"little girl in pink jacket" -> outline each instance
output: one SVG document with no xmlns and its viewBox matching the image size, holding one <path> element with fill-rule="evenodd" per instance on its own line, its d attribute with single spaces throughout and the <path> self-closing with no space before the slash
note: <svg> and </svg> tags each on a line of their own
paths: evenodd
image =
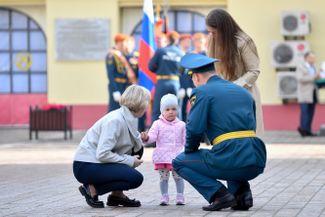
<svg viewBox="0 0 325 217">
<path fill-rule="evenodd" d="M 178 100 L 176 96 L 172 94 L 165 94 L 161 99 L 160 108 L 161 114 L 158 119 L 152 125 L 148 133 L 144 132 L 141 133 L 141 137 L 144 143 L 151 143 L 156 142 L 156 149 L 154 150 L 152 158 L 155 165 L 155 170 L 158 170 L 160 175 L 160 188 L 162 196 L 160 205 L 164 206 L 168 205 L 169 201 L 168 190 L 168 182 L 171 171 L 176 184 L 177 193 L 176 200 L 176 205 L 184 205 L 185 202 L 184 197 L 184 182 L 182 178 L 173 170 L 172 165 L 172 161 L 178 154 L 182 152 L 185 144 L 185 123 L 177 118 L 178 110 Z"/>
</svg>

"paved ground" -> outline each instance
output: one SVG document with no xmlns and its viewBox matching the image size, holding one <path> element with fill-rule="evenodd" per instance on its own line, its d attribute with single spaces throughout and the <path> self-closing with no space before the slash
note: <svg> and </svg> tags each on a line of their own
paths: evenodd
<svg viewBox="0 0 325 217">
<path fill-rule="evenodd" d="M 305 138 L 300 137 L 297 131 L 268 131 L 264 134 L 263 139 L 267 144 L 325 144 L 325 136 L 309 137 L 303 137 Z M 24 142 L 29 143 L 29 137 L 28 128 L 24 127 L 17 127 L 13 128 L 7 127 L 0 127 L 0 145 L 3 144 L 11 143 Z M 59 132 L 55 131 L 56 132 L 39 132 L 39 142 L 54 142 L 61 141 L 64 137 L 63 132 Z M 73 138 L 72 142 L 78 143 L 82 137 L 86 132 L 83 130 L 73 130 Z M 33 137 L 35 140 L 35 133 L 33 133 Z"/>
<path fill-rule="evenodd" d="M 245 216 L 277 216 L 281 217 L 300 216 L 318 216 L 325 217 L 325 137 L 302 139 L 294 132 L 268 132 L 264 138 L 267 142 L 268 156 L 268 161 L 265 173 L 260 176 L 252 182 L 252 188 L 254 199 L 254 207 L 248 212 L 236 212 L 229 209 L 219 212 L 203 212 L 200 206 L 208 204 L 190 185 L 186 183 L 186 205 L 181 207 L 173 205 L 174 199 L 168 207 L 159 207 L 159 198 L 158 175 L 154 172 L 150 157 L 153 149 L 145 149 L 145 163 L 138 169 L 144 174 L 145 180 L 142 186 L 136 190 L 127 192 L 130 197 L 135 197 L 141 201 L 143 206 L 139 208 L 115 208 L 93 209 L 88 206 L 77 190 L 79 183 L 73 178 L 71 164 L 74 151 L 84 131 L 75 131 L 73 140 L 63 141 L 63 133 L 41 133 L 38 141 L 29 141 L 27 129 L 0 129 L 0 216 L 20 217 L 27 216 L 53 216 L 57 217 L 72 216 L 88 216 L 95 217 L 124 216 L 128 217 L 137 216 L 230 216 L 238 217 Z M 175 185 L 170 179 L 170 190 L 171 198 L 175 197 Z M 280 144 L 281 138 L 288 144 Z M 100 198 L 106 201 L 106 195 Z"/>
</svg>

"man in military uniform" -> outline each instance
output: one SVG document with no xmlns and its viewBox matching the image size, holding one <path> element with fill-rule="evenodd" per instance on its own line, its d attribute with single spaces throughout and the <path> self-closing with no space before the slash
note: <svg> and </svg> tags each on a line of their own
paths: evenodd
<svg viewBox="0 0 325 217">
<path fill-rule="evenodd" d="M 192 53 L 196 53 L 204 55 L 208 54 L 207 53 L 207 46 L 206 48 L 207 40 L 207 36 L 205 34 L 201 33 L 195 33 L 192 37 L 193 44 L 193 48 Z"/>
<path fill-rule="evenodd" d="M 192 81 L 186 70 L 182 67 L 180 70 L 180 88 L 178 92 L 177 97 L 179 98 L 181 111 L 180 112 L 180 117 L 185 123 L 187 120 L 187 106 L 189 98 L 191 94 L 189 91 L 190 88 L 190 92 L 194 86 Z M 189 52 L 189 50 L 191 47 L 191 37 L 193 37 L 189 34 L 182 34 L 180 37 L 179 43 L 179 47 L 183 53 L 183 55 L 184 55 Z"/>
<path fill-rule="evenodd" d="M 135 79 L 135 75 L 126 58 L 124 53 L 126 48 L 126 40 L 128 36 L 123 34 L 117 34 L 114 39 L 115 43 L 115 48 L 111 49 L 106 57 L 106 64 L 107 74 L 109 81 L 108 89 L 109 93 L 109 106 L 108 111 L 112 111 L 120 107 L 119 100 L 121 96 L 129 84 L 129 83 L 133 83 Z"/>
<path fill-rule="evenodd" d="M 256 136 L 255 131 L 256 127 L 255 110 L 255 104 L 251 95 L 247 90 L 228 81 L 222 79 L 215 74 L 214 63 L 219 60 L 210 58 L 203 55 L 191 53 L 184 56 L 181 61 L 182 66 L 190 70 L 189 72 L 196 87 L 193 91 L 190 100 L 192 106 L 190 111 L 186 128 L 186 140 L 185 151 L 176 157 L 173 161 L 173 167 L 177 173 L 197 189 L 210 204 L 202 209 L 210 212 L 230 207 L 236 210 L 247 210 L 254 205 L 250 186 L 248 181 L 253 179 L 263 172 L 266 161 L 266 150 L 263 141 Z M 211 150 L 207 149 L 199 149 L 200 143 L 202 137 L 206 137 L 213 146 Z M 216 179 L 227 180 L 227 188 Z"/>
<path fill-rule="evenodd" d="M 126 56 L 127 60 L 135 75 L 136 81 L 138 84 L 139 70 L 138 60 L 139 58 L 139 52 L 135 50 L 135 41 L 134 37 L 130 36 L 128 36 L 126 40 L 126 45 L 127 43 L 125 54 L 126 52 Z M 143 116 L 138 119 L 138 131 L 141 132 L 146 130 L 146 123 L 145 125 L 146 119 L 146 112 Z"/>
<path fill-rule="evenodd" d="M 176 46 L 178 42 L 179 38 L 179 34 L 175 31 L 171 31 L 167 33 L 167 37 L 169 44 L 167 47 L 157 49 L 154 55 L 149 63 L 149 67 L 150 71 L 156 73 L 157 83 L 155 88 L 155 92 L 153 100 L 153 104 L 152 121 L 153 122 L 159 118 L 160 112 L 160 101 L 163 96 L 169 93 L 172 94 L 177 95 L 179 88 L 180 88 L 179 77 L 180 60 L 183 55 L 182 51 Z"/>
</svg>

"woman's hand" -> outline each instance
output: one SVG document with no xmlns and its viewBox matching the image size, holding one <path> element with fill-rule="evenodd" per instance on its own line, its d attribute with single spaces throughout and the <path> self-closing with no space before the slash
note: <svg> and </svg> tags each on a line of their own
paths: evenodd
<svg viewBox="0 0 325 217">
<path fill-rule="evenodd" d="M 148 133 L 146 132 L 141 132 L 141 138 L 142 142 L 147 142 L 149 138 Z"/>
<path fill-rule="evenodd" d="M 138 159 L 141 157 L 137 155 L 135 155 L 134 158 L 134 163 L 133 167 L 135 168 L 139 166 L 143 163 L 143 160 Z"/>
</svg>

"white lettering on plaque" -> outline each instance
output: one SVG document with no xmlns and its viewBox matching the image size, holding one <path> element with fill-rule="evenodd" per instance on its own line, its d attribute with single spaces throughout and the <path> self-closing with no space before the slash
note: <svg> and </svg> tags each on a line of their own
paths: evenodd
<svg viewBox="0 0 325 217">
<path fill-rule="evenodd" d="M 109 26 L 110 24 L 108 19 L 55 19 L 55 26 L 56 58 L 58 60 L 102 60 L 104 59 L 109 47 Z"/>
</svg>

